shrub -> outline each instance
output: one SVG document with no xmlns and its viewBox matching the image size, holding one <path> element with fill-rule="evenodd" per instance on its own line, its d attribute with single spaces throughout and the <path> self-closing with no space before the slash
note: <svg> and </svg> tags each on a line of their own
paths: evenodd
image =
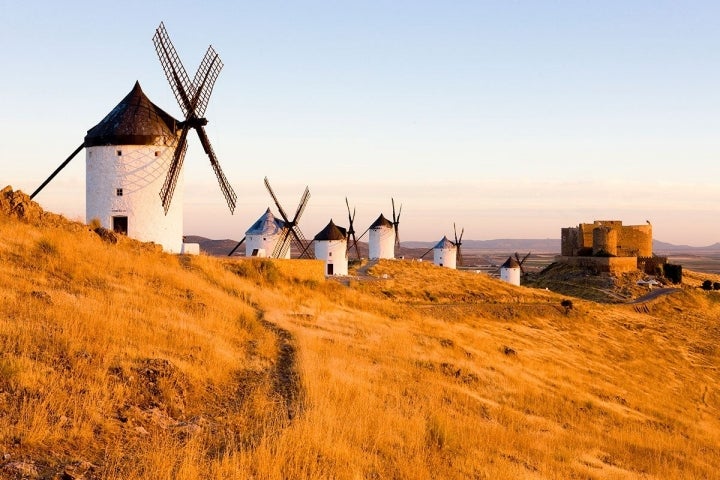
<svg viewBox="0 0 720 480">
<path fill-rule="evenodd" d="M 713 285 L 713 290 L 720 290 L 720 282 L 714 282 Z"/>
<path fill-rule="evenodd" d="M 711 280 L 704 280 L 701 287 L 704 290 L 708 290 L 706 291 L 712 290 L 713 286 L 713 284 Z"/>
<path fill-rule="evenodd" d="M 97 229 L 102 228 L 102 225 L 99 219 L 95 217 L 96 218 L 92 218 L 88 224 L 90 230 L 96 231 Z"/>
<path fill-rule="evenodd" d="M 667 263 L 664 267 L 664 271 L 665 277 L 669 279 L 673 284 L 681 283 L 682 279 L 682 265 L 672 264 Z"/>
<path fill-rule="evenodd" d="M 37 246 L 38 250 L 44 254 L 49 255 L 53 255 L 57 254 L 57 248 L 54 243 L 46 239 L 42 239 L 38 241 Z"/>
<path fill-rule="evenodd" d="M 566 315 L 573 309 L 573 305 L 572 301 L 568 299 L 565 299 L 561 301 L 561 306 L 565 309 L 565 313 Z"/>
</svg>

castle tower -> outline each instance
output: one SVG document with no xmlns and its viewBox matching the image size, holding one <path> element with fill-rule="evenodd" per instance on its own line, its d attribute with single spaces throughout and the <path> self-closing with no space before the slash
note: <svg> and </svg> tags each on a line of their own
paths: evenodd
<svg viewBox="0 0 720 480">
<path fill-rule="evenodd" d="M 103 227 L 129 236 L 138 240 L 160 244 L 166 252 L 181 253 L 183 244 L 183 182 L 182 173 L 178 180 L 173 201 L 166 215 L 159 194 L 165 180 L 178 138 L 177 120 L 149 101 L 137 81 L 131 92 L 99 123 L 89 130 L 85 138 L 86 156 L 86 221 L 98 220 Z"/>
<path fill-rule="evenodd" d="M 456 269 L 457 255 L 457 246 L 444 236 L 433 248 L 434 265 L 454 269 Z"/>
<path fill-rule="evenodd" d="M 371 260 L 376 259 L 394 259 L 395 233 L 393 224 L 381 214 L 369 228 L 369 257 Z"/>
<path fill-rule="evenodd" d="M 593 229 L 593 255 L 603 254 L 617 256 L 618 248 L 618 229 L 608 226 L 602 226 Z"/>
<path fill-rule="evenodd" d="M 325 261 L 325 276 L 338 275 L 347 275 L 348 271 L 347 240 L 347 234 L 346 229 L 335 225 L 331 219 L 327 226 L 314 237 L 315 249 L 315 258 Z"/>
</svg>

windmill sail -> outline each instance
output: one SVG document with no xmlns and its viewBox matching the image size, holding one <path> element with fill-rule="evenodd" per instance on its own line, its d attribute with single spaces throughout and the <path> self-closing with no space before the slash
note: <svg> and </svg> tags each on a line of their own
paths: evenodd
<svg viewBox="0 0 720 480">
<path fill-rule="evenodd" d="M 236 206 L 237 196 L 228 181 L 220 165 L 204 128 L 208 122 L 203 116 L 207 107 L 210 95 L 223 64 L 215 50 L 210 46 L 202 60 L 194 77 L 191 81 L 171 41 L 162 22 L 153 37 L 155 48 L 163 70 L 185 118 L 181 125 L 181 134 L 160 195 L 163 206 L 167 214 L 182 166 L 187 145 L 187 133 L 190 128 L 195 129 L 202 145 L 204 152 L 208 156 L 219 185 L 231 213 L 233 213 Z"/>
</svg>

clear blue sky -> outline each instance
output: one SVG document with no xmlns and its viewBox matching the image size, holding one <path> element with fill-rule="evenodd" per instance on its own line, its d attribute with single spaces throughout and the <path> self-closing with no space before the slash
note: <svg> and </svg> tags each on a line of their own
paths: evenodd
<svg viewBox="0 0 720 480">
<path fill-rule="evenodd" d="M 193 133 L 186 161 L 185 232 L 216 238 L 239 238 L 271 202 L 261 181 L 267 175 L 286 209 L 293 211 L 306 183 L 313 195 L 300 227 L 311 237 L 331 219 L 346 226 L 345 195 L 358 209 L 356 229 L 363 231 L 381 211 L 390 216 L 390 197 L 403 204 L 402 239 L 435 240 L 452 233 L 453 221 L 466 228 L 465 239 L 522 238 L 559 238 L 560 228 L 598 219 L 619 219 L 629 224 L 653 223 L 655 239 L 701 246 L 719 241 L 720 167 L 720 3 L 663 1 L 528 1 L 184 2 L 19 2 L 0 0 L 0 96 L 0 183 L 31 192 L 82 140 L 85 134 L 128 93 L 137 79 L 151 100 L 177 117 L 181 115 L 157 60 L 151 38 L 162 20 L 191 76 L 209 43 L 213 45 L 225 63 L 209 103 L 207 130 L 225 173 L 240 197 L 235 216 L 229 214 L 210 167 Z M 46 208 L 84 221 L 84 157 L 83 153 L 36 198 Z"/>
</svg>

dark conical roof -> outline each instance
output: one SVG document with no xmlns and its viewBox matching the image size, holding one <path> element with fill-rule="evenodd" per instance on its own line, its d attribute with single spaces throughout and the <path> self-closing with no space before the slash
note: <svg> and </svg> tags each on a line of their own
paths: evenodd
<svg viewBox="0 0 720 480">
<path fill-rule="evenodd" d="M 506 262 L 501 265 L 501 268 L 520 268 L 520 264 L 517 262 L 518 261 L 511 256 L 506 260 Z"/>
<path fill-rule="evenodd" d="M 314 240 L 326 241 L 333 240 L 342 240 L 346 239 L 347 235 L 347 230 L 334 224 L 331 219 L 327 226 L 321 231 L 315 235 Z"/>
<path fill-rule="evenodd" d="M 175 135 L 178 121 L 150 101 L 143 92 L 137 81 L 130 93 L 104 118 L 96 125 L 89 130 L 85 138 L 84 147 L 110 145 L 171 145 L 177 140 Z"/>
<path fill-rule="evenodd" d="M 385 218 L 383 214 L 380 214 L 380 215 L 376 220 L 370 227 L 370 229 L 372 229 L 382 227 L 387 227 L 391 228 L 394 226 L 392 222 Z"/>
</svg>

